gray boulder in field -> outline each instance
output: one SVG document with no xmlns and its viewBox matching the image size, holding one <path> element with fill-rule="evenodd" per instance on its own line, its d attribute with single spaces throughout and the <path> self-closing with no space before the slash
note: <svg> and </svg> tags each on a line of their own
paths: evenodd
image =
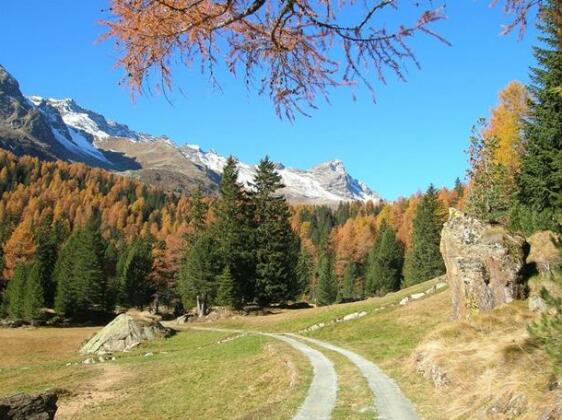
<svg viewBox="0 0 562 420">
<path fill-rule="evenodd" d="M 173 330 L 164 326 L 160 322 L 153 320 L 134 317 L 129 314 L 121 314 L 92 337 L 80 350 L 80 354 L 102 354 L 127 351 L 137 346 L 143 342 L 152 340 L 156 338 L 167 337 L 173 334 Z"/>
</svg>

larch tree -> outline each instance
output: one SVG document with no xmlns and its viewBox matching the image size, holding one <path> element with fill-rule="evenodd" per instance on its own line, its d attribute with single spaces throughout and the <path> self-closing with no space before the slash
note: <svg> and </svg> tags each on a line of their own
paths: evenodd
<svg viewBox="0 0 562 420">
<path fill-rule="evenodd" d="M 11 236 L 3 246 L 4 258 L 4 276 L 6 279 L 10 279 L 14 272 L 15 268 L 18 264 L 29 264 L 33 259 L 35 252 L 35 245 L 32 232 L 33 231 L 32 220 L 30 217 L 26 217 L 16 228 L 13 232 Z"/>
<path fill-rule="evenodd" d="M 213 83 L 218 84 L 215 67 L 221 58 L 229 71 L 235 74 L 242 73 L 246 83 L 253 86 L 256 81 L 258 93 L 270 95 L 277 114 L 293 118 L 296 112 L 306 113 L 303 103 L 314 108 L 318 97 L 327 97 L 330 89 L 339 86 L 353 86 L 359 82 L 367 86 L 373 92 L 373 80 L 385 81 L 388 72 L 404 80 L 407 62 L 420 66 L 410 45 L 413 36 L 419 33 L 431 36 L 447 44 L 446 40 L 435 32 L 432 24 L 446 17 L 444 13 L 446 1 L 438 6 L 429 0 L 399 3 L 393 0 L 378 0 L 374 2 L 333 2 L 322 0 L 292 0 L 288 1 L 254 0 L 112 0 L 110 11 L 111 17 L 102 22 L 109 28 L 104 38 L 114 40 L 122 54 L 117 63 L 126 73 L 125 81 L 134 93 L 141 93 L 152 73 L 159 76 L 158 86 L 164 90 L 172 85 L 172 63 L 178 61 L 190 65 L 197 62 L 210 73 Z M 529 10 L 543 0 L 505 0 L 503 10 L 515 16 L 508 30 L 518 25 L 524 29 Z M 382 24 L 380 20 L 391 16 L 395 25 Z"/>
<path fill-rule="evenodd" d="M 468 172 L 469 178 L 469 186 L 465 208 L 467 213 L 472 216 L 485 221 L 506 223 L 508 215 L 512 207 L 516 191 L 514 181 L 514 174 L 510 174 L 510 167 L 497 161 L 497 157 L 500 146 L 500 139 L 494 135 L 486 137 L 484 133 L 487 122 L 481 118 L 473 128 L 470 140 L 469 155 L 470 168 Z"/>
<path fill-rule="evenodd" d="M 445 270 L 444 262 L 439 249 L 440 241 L 440 235 L 444 220 L 443 210 L 439 201 L 437 192 L 433 185 L 430 185 L 417 207 L 416 214 L 413 221 L 412 243 L 410 248 L 406 254 L 404 265 L 404 286 L 409 286 L 426 281 L 443 274 Z"/>
</svg>

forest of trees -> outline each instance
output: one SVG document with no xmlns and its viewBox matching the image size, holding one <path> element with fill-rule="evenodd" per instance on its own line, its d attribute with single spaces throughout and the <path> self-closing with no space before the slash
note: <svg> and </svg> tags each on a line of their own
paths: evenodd
<svg viewBox="0 0 562 420">
<path fill-rule="evenodd" d="M 301 205 L 291 206 L 276 192 L 283 184 L 270 159 L 260 162 L 252 190 L 246 190 L 238 183 L 236 161 L 231 158 L 224 170 L 218 198 L 203 197 L 199 190 L 188 197 L 163 192 L 130 179 L 80 164 L 45 162 L 26 156 L 18 158 L 7 152 L 0 152 L 0 220 L 2 313 L 10 318 L 31 319 L 39 317 L 43 308 L 52 308 L 58 314 L 77 318 L 120 308 L 160 305 L 194 307 L 204 313 L 213 305 L 237 307 L 253 303 L 265 305 L 304 298 L 321 305 L 354 300 L 385 293 L 427 278 L 413 273 L 409 283 L 404 279 L 403 265 L 418 258 L 414 252 L 417 233 L 438 229 L 448 206 L 461 202 L 460 189 L 435 191 L 432 186 L 428 193 L 377 205 L 370 202 L 341 203 L 338 207 Z M 424 218 L 416 217 L 427 201 L 434 204 Z M 441 274 L 442 260 L 438 261 L 432 274 Z"/>
</svg>

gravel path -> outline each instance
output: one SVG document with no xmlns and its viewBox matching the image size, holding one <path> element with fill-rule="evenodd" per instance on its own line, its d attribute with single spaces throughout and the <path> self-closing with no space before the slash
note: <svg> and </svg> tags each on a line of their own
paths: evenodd
<svg viewBox="0 0 562 420">
<path fill-rule="evenodd" d="M 307 397 L 294 418 L 294 420 L 327 420 L 331 418 L 331 413 L 336 404 L 337 386 L 337 376 L 333 363 L 320 352 L 297 340 L 284 335 L 263 333 L 263 335 L 269 336 L 285 342 L 305 355 L 309 360 L 313 367 L 313 379 L 308 391 Z"/>
<path fill-rule="evenodd" d="M 342 354 L 355 364 L 367 381 L 375 397 L 377 413 L 380 419 L 413 420 L 419 418 L 412 404 L 402 393 L 394 381 L 380 370 L 376 365 L 358 354 L 346 349 L 315 339 L 292 334 L 284 334 L 288 336 L 313 343 L 318 346 Z"/>
<path fill-rule="evenodd" d="M 309 360 L 313 368 L 313 378 L 304 402 L 295 416 L 293 420 L 327 420 L 331 418 L 331 413 L 336 404 L 337 386 L 337 375 L 333 363 L 320 352 L 301 342 L 285 335 L 268 333 L 253 332 L 253 333 L 273 338 L 285 342 L 306 356 Z M 206 331 L 229 332 L 235 332 L 240 333 L 244 331 L 240 330 L 200 327 L 191 327 L 191 329 Z"/>
<path fill-rule="evenodd" d="M 386 420 L 418 420 L 419 418 L 412 403 L 405 397 L 395 382 L 373 363 L 354 352 L 323 341 L 290 333 L 278 334 L 226 329 L 199 327 L 190 327 L 193 329 L 226 332 L 247 332 L 271 337 L 285 342 L 304 354 L 310 361 L 313 367 L 313 379 L 306 398 L 303 404 L 294 418 L 296 420 L 323 420 L 331 418 L 331 413 L 336 404 L 337 386 L 337 375 L 332 362 L 320 352 L 301 342 L 306 341 L 314 344 L 319 347 L 342 354 L 356 366 L 367 381 L 375 399 L 378 418 Z"/>
</svg>

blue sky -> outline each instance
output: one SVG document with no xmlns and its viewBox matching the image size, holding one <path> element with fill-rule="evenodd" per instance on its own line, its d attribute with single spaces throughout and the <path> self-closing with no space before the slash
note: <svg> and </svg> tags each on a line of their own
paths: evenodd
<svg viewBox="0 0 562 420">
<path fill-rule="evenodd" d="M 179 143 L 196 143 L 207 149 L 212 148 L 223 154 L 232 154 L 247 162 L 256 162 L 266 154 L 288 166 L 307 168 L 325 160 L 342 159 L 352 176 L 364 181 L 388 199 L 411 194 L 430 185 L 450 186 L 457 176 L 463 177 L 466 169 L 466 150 L 471 126 L 481 116 L 486 116 L 496 103 L 498 91 L 511 80 L 528 81 L 528 67 L 534 63 L 530 49 L 536 39 L 535 28 L 529 28 L 523 40 L 519 41 L 516 35 L 500 36 L 501 25 L 509 21 L 499 8 L 489 9 L 487 0 L 451 0 L 447 10 L 448 19 L 433 26 L 453 45 L 449 47 L 420 34 L 411 44 L 422 67 L 421 71 L 409 64 L 406 84 L 390 79 L 387 85 L 375 83 L 377 103 L 372 103 L 370 93 L 363 87 L 357 88 L 355 101 L 347 88 L 331 92 L 331 105 L 320 101 L 318 110 L 312 111 L 312 118 L 298 117 L 294 123 L 277 118 L 267 97 L 260 97 L 224 71 L 219 72 L 223 93 L 214 90 L 197 68 L 191 71 L 180 69 L 175 78 L 176 85 L 183 90 L 170 93 L 171 104 L 162 95 L 143 96 L 132 103 L 128 90 L 118 85 L 123 73 L 113 67 L 119 54 L 110 42 L 98 43 L 97 38 L 105 30 L 96 21 L 107 16 L 101 10 L 108 7 L 108 0 L 26 0 L 3 0 L 0 12 L 0 62 L 19 80 L 23 93 L 51 97 L 72 97 L 83 106 L 101 113 L 134 129 L 154 134 L 165 134 Z"/>
</svg>

